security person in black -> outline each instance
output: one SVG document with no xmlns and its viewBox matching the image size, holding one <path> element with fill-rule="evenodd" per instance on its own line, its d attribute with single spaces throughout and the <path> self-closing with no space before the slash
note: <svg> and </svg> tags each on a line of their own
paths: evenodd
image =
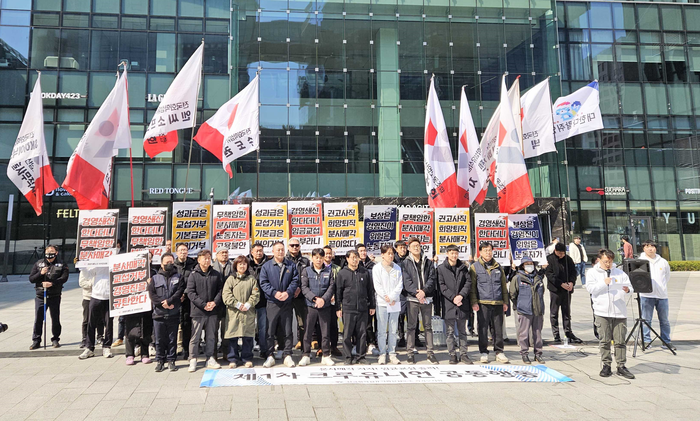
<svg viewBox="0 0 700 421">
<path fill-rule="evenodd" d="M 36 262 L 33 266 L 28 280 L 35 285 L 36 294 L 35 301 L 35 319 L 31 345 L 30 350 L 38 349 L 40 345 L 42 333 L 42 325 L 44 321 L 44 304 L 45 304 L 51 316 L 52 322 L 52 336 L 51 341 L 54 348 L 60 347 L 59 341 L 62 328 L 60 322 L 60 305 L 63 286 L 68 278 L 68 266 L 59 260 L 56 246 L 50 245 L 45 248 L 44 258 Z M 46 291 L 46 302 L 44 303 L 44 293 Z"/>
<path fill-rule="evenodd" d="M 555 251 L 547 257 L 547 265 L 545 273 L 547 278 L 547 287 L 550 292 L 550 322 L 555 343 L 561 343 L 559 324 L 559 314 L 560 308 L 562 315 L 562 322 L 565 334 L 570 343 L 581 344 L 582 340 L 575 336 L 572 331 L 571 320 L 571 298 L 578 275 L 574 262 L 566 253 L 566 246 L 562 243 L 555 244 Z"/>
</svg>

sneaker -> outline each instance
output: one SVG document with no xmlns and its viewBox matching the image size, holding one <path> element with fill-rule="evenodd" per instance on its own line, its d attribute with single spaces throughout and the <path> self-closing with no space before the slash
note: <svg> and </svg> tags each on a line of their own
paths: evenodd
<svg viewBox="0 0 700 421">
<path fill-rule="evenodd" d="M 602 377 L 610 377 L 612 374 L 611 366 L 606 364 L 604 364 L 602 369 L 599 374 Z"/>
<path fill-rule="evenodd" d="M 55 348 L 60 348 L 61 345 L 60 345 L 58 340 L 52 340 L 52 347 Z"/>
<path fill-rule="evenodd" d="M 506 355 L 502 352 L 496 354 L 496 361 L 500 363 L 509 363 L 509 360 Z"/>
<path fill-rule="evenodd" d="M 79 355 L 79 359 L 83 360 L 89 358 L 94 357 L 94 352 L 88 349 L 86 349 Z"/>
<path fill-rule="evenodd" d="M 360 365 L 370 365 L 370 362 L 365 358 L 363 357 L 357 360 L 356 360 L 355 364 Z"/>
<path fill-rule="evenodd" d="M 390 355 L 390 356 L 389 360 L 391 364 L 397 365 L 402 364 L 396 355 Z"/>
<path fill-rule="evenodd" d="M 415 364 L 415 355 L 412 353 L 408 353 L 407 358 L 407 363 L 410 364 Z"/>
<path fill-rule="evenodd" d="M 135 360 L 133 356 L 127 356 L 125 360 L 125 364 L 128 366 L 132 366 L 135 365 Z"/>
<path fill-rule="evenodd" d="M 523 355 L 522 357 L 523 363 L 529 365 L 531 364 L 531 360 L 530 360 L 528 355 Z"/>
<path fill-rule="evenodd" d="M 96 341 L 96 346 L 102 346 L 103 344 L 103 337 L 99 336 L 97 336 Z M 124 342 L 120 339 L 118 339 L 119 343 L 121 344 Z"/>
<path fill-rule="evenodd" d="M 378 364 L 383 365 L 387 364 L 386 363 L 386 354 L 383 354 L 379 356 L 378 360 Z"/>
<path fill-rule="evenodd" d="M 123 345 L 123 340 L 121 339 L 116 339 L 112 344 L 113 347 L 115 347 Z M 98 342 L 101 342 L 101 340 L 98 340 Z"/>
<path fill-rule="evenodd" d="M 412 350 L 413 355 L 414 354 L 418 354 L 418 350 L 415 346 Z"/>
<path fill-rule="evenodd" d="M 617 375 L 628 379 L 635 379 L 635 376 L 623 365 L 617 367 Z"/>
<path fill-rule="evenodd" d="M 310 357 L 305 355 L 305 356 L 302 357 L 299 363 L 299 366 L 306 366 L 310 364 L 311 363 L 310 358 Z M 285 358 L 285 366 L 287 361 Z M 292 363 L 291 367 L 295 366 Z"/>
<path fill-rule="evenodd" d="M 138 345 L 134 347 L 134 354 L 137 355 L 141 355 L 141 349 L 140 345 Z"/>
<path fill-rule="evenodd" d="M 482 353 L 480 358 L 480 362 L 483 363 L 487 363 L 489 362 L 488 357 L 488 353 Z"/>
<path fill-rule="evenodd" d="M 295 363 L 291 355 L 287 355 L 284 360 L 284 364 L 285 366 L 290 368 L 295 367 Z"/>
<path fill-rule="evenodd" d="M 146 364 L 150 364 L 152 361 L 150 357 L 148 357 L 142 356 L 141 361 L 141 363 Z"/>
<path fill-rule="evenodd" d="M 338 357 L 342 357 L 343 355 L 342 351 L 341 351 L 336 347 L 331 349 L 331 356 Z"/>
<path fill-rule="evenodd" d="M 155 346 L 151 345 L 149 345 L 149 356 L 156 356 L 156 351 Z"/>
<path fill-rule="evenodd" d="M 506 337 L 506 338 L 503 339 L 504 343 L 510 343 L 510 339 Z"/>
<path fill-rule="evenodd" d="M 237 366 L 238 365 L 234 362 L 230 362 L 228 366 L 229 369 L 235 369 Z"/>
<path fill-rule="evenodd" d="M 321 364 L 328 366 L 332 366 L 336 364 L 335 363 L 330 356 L 323 356 L 321 360 Z"/>
<path fill-rule="evenodd" d="M 208 359 L 206 364 L 206 368 L 211 369 L 219 369 L 222 367 L 221 366 L 216 360 L 213 356 Z"/>
<path fill-rule="evenodd" d="M 172 361 L 168 363 L 168 367 L 169 371 L 174 372 L 178 370 L 178 369 L 174 361 L 173 363 Z"/>
<path fill-rule="evenodd" d="M 466 353 L 461 355 L 461 362 L 468 365 L 473 365 L 473 363 L 471 359 L 470 359 Z"/>
<path fill-rule="evenodd" d="M 300 350 L 302 349 L 302 345 L 301 341 L 298 341 L 296 345 L 294 346 L 294 350 Z"/>
<path fill-rule="evenodd" d="M 428 361 L 432 364 L 440 364 L 433 353 L 429 353 L 427 357 Z"/>
<path fill-rule="evenodd" d="M 456 355 L 457 354 L 450 354 L 449 363 L 450 364 L 455 365 L 453 364 L 458 364 L 458 359 Z"/>
<path fill-rule="evenodd" d="M 196 371 L 197 365 L 197 359 L 195 358 L 193 358 L 189 360 L 189 363 L 188 372 L 192 373 Z"/>
<path fill-rule="evenodd" d="M 275 365 L 275 360 L 274 356 L 269 356 L 266 360 L 263 365 L 264 368 L 269 368 Z"/>
<path fill-rule="evenodd" d="M 248 368 L 252 368 L 254 366 L 252 361 L 247 361 L 246 363 L 245 361 L 244 367 Z"/>
<path fill-rule="evenodd" d="M 111 348 L 107 347 L 108 348 L 103 348 L 103 357 L 108 358 L 112 358 L 113 356 L 112 351 L 111 353 Z"/>
<path fill-rule="evenodd" d="M 567 336 L 569 340 L 569 343 L 580 344 L 584 342 L 573 334 L 567 335 Z"/>
<path fill-rule="evenodd" d="M 163 362 L 159 362 L 161 361 L 157 362 L 155 369 L 156 370 L 154 371 L 159 373 L 163 371 L 164 370 L 164 366 Z"/>
<path fill-rule="evenodd" d="M 545 361 L 542 356 L 543 355 L 535 355 L 535 361 L 536 361 L 541 364 L 544 364 L 545 362 Z"/>
<path fill-rule="evenodd" d="M 82 349 L 84 349 L 86 346 L 85 342 L 82 342 L 79 348 Z"/>
<path fill-rule="evenodd" d="M 35 350 L 39 348 L 40 348 L 40 342 L 34 342 L 30 345 L 29 349 L 31 350 Z"/>
<path fill-rule="evenodd" d="M 319 342 L 317 341 L 312 341 L 311 344 L 311 348 L 312 350 L 316 350 L 319 349 Z"/>
</svg>

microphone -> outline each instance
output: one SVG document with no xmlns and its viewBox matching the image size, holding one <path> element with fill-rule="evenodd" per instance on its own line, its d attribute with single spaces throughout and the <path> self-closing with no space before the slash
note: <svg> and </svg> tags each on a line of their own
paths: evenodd
<svg viewBox="0 0 700 421">
<path fill-rule="evenodd" d="M 606 271 L 607 277 L 610 277 L 611 273 L 611 270 L 609 269 L 607 270 Z"/>
</svg>

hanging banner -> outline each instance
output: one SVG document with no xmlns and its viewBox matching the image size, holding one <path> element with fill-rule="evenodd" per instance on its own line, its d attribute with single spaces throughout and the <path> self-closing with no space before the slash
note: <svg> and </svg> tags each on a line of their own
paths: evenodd
<svg viewBox="0 0 700 421">
<path fill-rule="evenodd" d="M 423 251 L 429 259 L 433 257 L 433 209 L 429 208 L 398 208 L 398 233 L 399 240 L 407 240 L 412 237 L 417 237 L 421 243 Z"/>
<path fill-rule="evenodd" d="M 437 208 L 435 211 L 435 216 L 436 244 L 438 257 L 440 264 L 446 257 L 446 248 L 450 245 L 456 245 L 459 249 L 459 260 L 468 261 L 471 254 L 470 219 L 469 208 Z"/>
<path fill-rule="evenodd" d="M 147 249 L 152 255 L 151 264 L 160 264 L 161 255 L 166 251 L 165 243 L 167 236 L 167 207 L 154 207 L 138 208 L 130 207 L 128 210 L 128 238 L 126 252 L 132 252 Z"/>
<path fill-rule="evenodd" d="M 114 317 L 150 311 L 152 304 L 147 291 L 147 282 L 150 277 L 149 255 L 147 249 L 136 252 L 112 255 L 109 259 L 110 283 L 110 317 Z"/>
<path fill-rule="evenodd" d="M 92 266 L 107 266 L 109 257 L 113 255 L 117 254 L 117 238 L 118 232 L 117 227 L 119 216 L 119 211 L 115 209 L 109 209 L 105 210 L 80 210 L 78 217 L 78 229 L 76 245 L 77 247 L 76 254 L 78 261 L 75 265 L 76 268 L 80 268 Z"/>
<path fill-rule="evenodd" d="M 290 224 L 290 238 L 297 238 L 300 242 L 302 253 L 310 253 L 315 248 L 321 248 L 324 246 L 323 241 L 323 226 L 322 222 L 323 218 L 321 201 L 287 201 Z"/>
<path fill-rule="evenodd" d="M 393 245 L 396 239 L 398 212 L 396 205 L 365 205 L 363 214 L 364 216 L 364 242 L 368 254 L 378 256 L 381 254 L 381 247 L 385 244 Z"/>
<path fill-rule="evenodd" d="M 493 256 L 499 264 L 506 267 L 511 267 L 508 233 L 508 214 L 498 213 L 490 213 L 478 214 L 474 215 L 475 221 L 476 247 L 478 251 L 479 245 L 484 242 L 490 242 L 493 246 Z"/>
<path fill-rule="evenodd" d="M 544 365 L 475 365 L 463 368 L 428 365 L 397 366 L 375 365 L 362 365 L 326 367 L 320 366 L 285 368 L 253 368 L 206 370 L 201 380 L 200 387 L 260 386 L 293 385 L 375 384 L 458 383 L 513 382 L 544 382 L 549 383 L 572 382 L 572 379 Z"/>
<path fill-rule="evenodd" d="M 346 202 L 342 203 L 324 203 L 325 233 L 325 240 L 324 244 L 330 245 L 333 249 L 336 255 L 345 255 L 347 251 L 354 249 L 356 245 L 360 242 L 359 233 L 359 227 L 358 202 Z"/>
<path fill-rule="evenodd" d="M 247 256 L 250 251 L 250 240 L 249 205 L 214 205 L 213 210 L 213 243 L 212 252 L 215 253 L 221 247 L 226 247 L 229 251 L 229 258 L 232 259 L 241 255 Z"/>
<path fill-rule="evenodd" d="M 287 202 L 274 203 L 276 202 L 252 202 L 252 231 L 253 243 L 258 242 L 263 245 L 264 253 L 268 255 L 272 253 L 272 244 L 278 241 L 287 242 L 288 235 Z"/>
<path fill-rule="evenodd" d="M 185 243 L 188 248 L 188 256 L 195 258 L 199 251 L 209 248 L 210 244 L 211 214 L 211 206 L 210 202 L 200 201 L 202 202 L 173 202 L 172 243 L 173 250 L 176 250 L 179 243 Z"/>
<path fill-rule="evenodd" d="M 528 256 L 540 265 L 546 263 L 545 250 L 539 220 L 537 214 L 510 214 L 508 217 L 508 228 L 513 261 L 516 266 L 520 265 L 522 257 Z"/>
</svg>

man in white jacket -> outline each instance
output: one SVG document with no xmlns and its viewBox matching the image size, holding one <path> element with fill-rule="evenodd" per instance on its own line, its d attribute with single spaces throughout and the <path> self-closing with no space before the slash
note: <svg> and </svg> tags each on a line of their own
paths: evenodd
<svg viewBox="0 0 700 421">
<path fill-rule="evenodd" d="M 643 247 L 644 253 L 638 257 L 649 261 L 650 271 L 653 289 L 652 293 L 640 293 L 642 312 L 642 317 L 651 325 L 653 317 L 654 309 L 656 309 L 660 326 L 660 335 L 662 340 L 667 343 L 674 351 L 675 349 L 670 340 L 670 323 L 668 317 L 669 310 L 667 286 L 670 275 L 670 267 L 667 261 L 662 257 L 656 253 L 656 244 L 649 240 L 643 243 Z M 643 329 L 643 339 L 646 344 L 651 342 L 650 330 L 645 326 Z"/>
<path fill-rule="evenodd" d="M 634 291 L 627 274 L 612 264 L 615 256 L 611 250 L 601 249 L 598 254 L 600 260 L 588 273 L 588 281 L 585 287 L 592 297 L 595 320 L 600 338 L 600 348 L 603 367 L 600 373 L 600 377 L 608 377 L 612 375 L 611 341 L 614 341 L 617 370 L 617 374 L 628 379 L 636 378 L 625 366 L 626 360 L 626 343 L 627 323 L 626 296 Z"/>
<path fill-rule="evenodd" d="M 390 245 L 386 244 L 381 247 L 381 262 L 372 268 L 372 279 L 376 296 L 376 308 L 378 343 L 380 351 L 378 364 L 386 364 L 386 354 L 389 353 L 389 359 L 392 364 L 400 364 L 396 351 L 396 346 L 399 314 L 401 309 L 400 296 L 403 289 L 403 280 L 401 267 L 394 262 L 394 248 Z M 387 329 L 388 331 L 388 344 L 387 341 Z"/>
<path fill-rule="evenodd" d="M 588 257 L 586 253 L 585 249 L 581 243 L 581 236 L 575 236 L 573 242 L 569 244 L 568 249 L 568 253 L 574 263 L 579 276 L 581 280 L 581 285 L 585 286 L 586 282 L 586 273 L 585 268 L 588 261 Z"/>
<path fill-rule="evenodd" d="M 100 266 L 83 269 L 81 272 L 81 277 L 92 278 L 92 289 L 89 307 L 87 338 L 87 345 L 83 352 L 80 354 L 79 359 L 83 360 L 94 356 L 96 331 L 99 325 L 104 325 L 104 336 L 102 346 L 102 352 L 104 357 L 109 358 L 113 356 L 111 349 L 113 334 L 113 318 L 109 317 L 110 304 L 109 297 L 110 284 L 109 269 L 107 266 Z M 90 282 L 87 279 L 83 282 Z"/>
</svg>

